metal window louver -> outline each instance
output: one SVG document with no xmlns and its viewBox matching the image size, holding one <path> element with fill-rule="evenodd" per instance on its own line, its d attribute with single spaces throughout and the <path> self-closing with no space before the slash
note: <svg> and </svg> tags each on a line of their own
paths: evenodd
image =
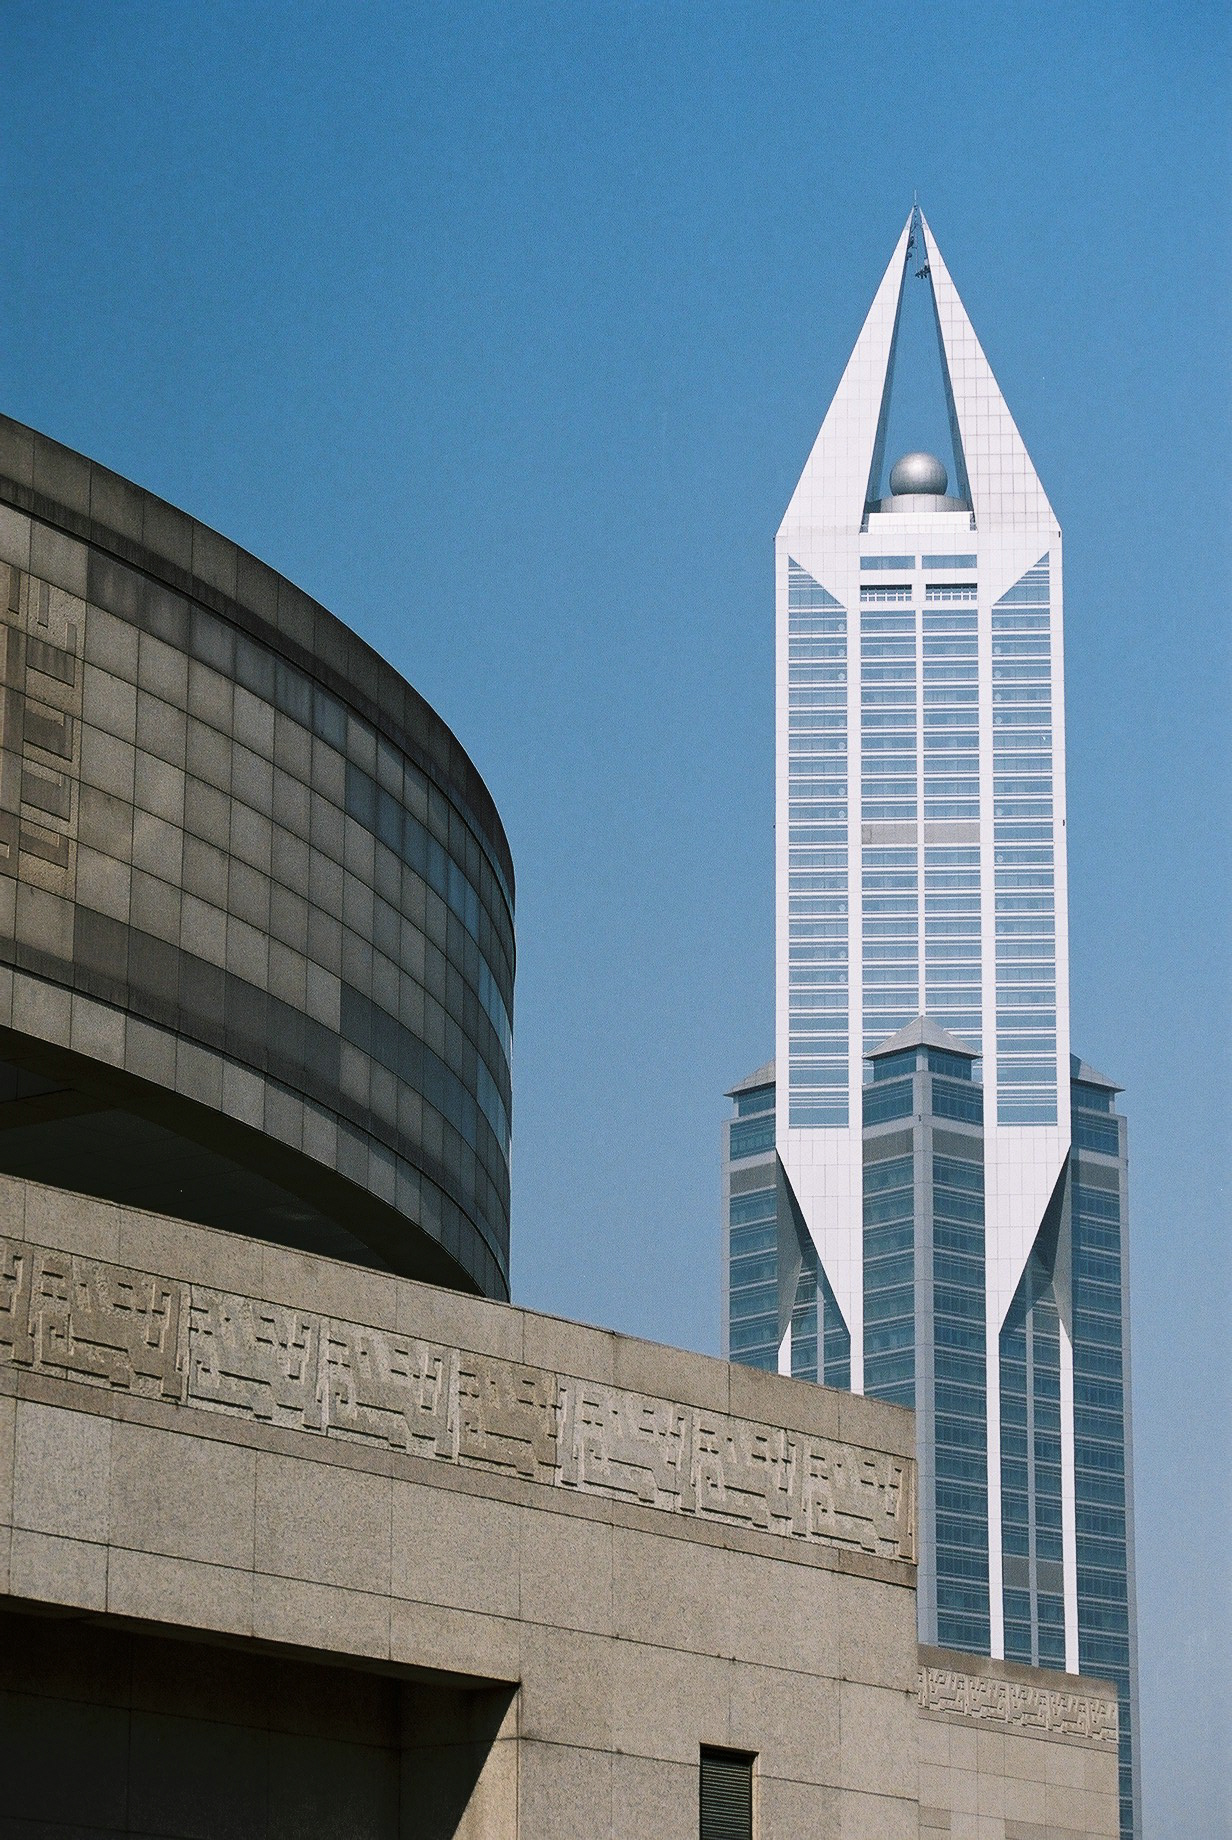
<svg viewBox="0 0 1232 1840">
<path fill-rule="evenodd" d="M 700 1761 L 700 1840 L 752 1840 L 752 1787 L 753 1757 L 747 1754 L 702 1747 Z"/>
</svg>

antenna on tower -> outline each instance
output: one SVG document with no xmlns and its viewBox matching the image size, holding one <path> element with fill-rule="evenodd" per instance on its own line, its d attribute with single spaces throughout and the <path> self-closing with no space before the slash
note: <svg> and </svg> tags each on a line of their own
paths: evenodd
<svg viewBox="0 0 1232 1840">
<path fill-rule="evenodd" d="M 913 195 L 912 227 L 906 253 L 910 256 L 916 247 L 916 236 L 920 223 L 921 217 L 918 199 L 918 190 L 914 190 Z M 926 279 L 930 277 L 931 271 L 925 250 L 923 265 L 914 271 L 917 279 Z"/>
</svg>

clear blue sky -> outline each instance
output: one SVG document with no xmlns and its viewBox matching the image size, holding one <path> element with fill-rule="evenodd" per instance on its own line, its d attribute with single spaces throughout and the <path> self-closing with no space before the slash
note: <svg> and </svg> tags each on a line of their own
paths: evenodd
<svg viewBox="0 0 1232 1840">
<path fill-rule="evenodd" d="M 486 778 L 506 821 L 519 874 L 514 1277 L 518 1300 L 704 1350 L 718 1348 L 718 1129 L 724 1088 L 772 1052 L 772 537 L 913 194 L 918 192 L 1066 534 L 1074 1045 L 1124 1084 L 1131 1126 L 1137 1495 L 1148 1834 L 1216 1836 L 1229 1825 L 1229 1038 L 1229 25 L 1223 5 L 856 7 L 816 4 L 193 5 L 6 1 L 0 12 L 4 88 L 0 406 L 186 507 L 290 574 L 384 651 L 452 723 Z"/>
</svg>

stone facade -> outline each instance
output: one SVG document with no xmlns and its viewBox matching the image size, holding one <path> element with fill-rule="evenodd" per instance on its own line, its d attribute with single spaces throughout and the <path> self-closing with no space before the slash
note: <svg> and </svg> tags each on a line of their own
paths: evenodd
<svg viewBox="0 0 1232 1840">
<path fill-rule="evenodd" d="M 1041 1840 L 1116 1833 L 1115 1696 L 1097 1684 L 916 1648 L 913 1422 L 902 1410 L 206 1228 L 0 1177 L 0 1434 L 7 1661 L 4 1780 L 15 1835 L 51 1817 L 79 1833 L 291 1832 L 312 1774 L 338 1831 L 512 1840 L 514 1836 L 695 1836 L 700 1745 L 722 1745 L 754 1756 L 757 1839 L 901 1840 L 922 1833 Z M 185 1789 L 195 1771 L 216 1800 L 232 1779 L 235 1794 L 203 1828 Z M 59 1754 L 54 1794 L 35 1766 Z"/>
</svg>

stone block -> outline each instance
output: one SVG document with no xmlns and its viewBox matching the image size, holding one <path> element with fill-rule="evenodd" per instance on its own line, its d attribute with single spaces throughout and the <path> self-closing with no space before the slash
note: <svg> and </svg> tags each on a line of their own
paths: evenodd
<svg viewBox="0 0 1232 1840">
<path fill-rule="evenodd" d="M 919 1720 L 918 1731 L 919 1754 L 921 1766 L 934 1766 L 948 1769 L 950 1762 L 949 1734 L 950 1728 L 946 1722 L 932 1718 L 924 1713 Z"/>
<path fill-rule="evenodd" d="M 951 1767 L 973 1773 L 977 1770 L 977 1732 L 973 1727 L 947 1721 L 949 1752 Z"/>
<path fill-rule="evenodd" d="M 519 1532 L 526 1511 L 505 1502 L 453 1488 L 393 1480 L 392 1487 L 392 1593 L 399 1598 L 445 1606 L 467 1607 L 486 1614 L 515 1617 L 519 1614 Z"/>
<path fill-rule="evenodd" d="M 326 1459 L 317 1461 L 258 1452 L 256 1458 L 256 1527 L 255 1564 L 258 1572 L 356 1591 L 387 1594 L 390 1589 L 392 1486 L 390 1477 L 336 1467 Z"/>
<path fill-rule="evenodd" d="M 755 1832 L 758 1840 L 800 1840 L 801 1835 L 810 1840 L 841 1840 L 841 1799 L 837 1790 L 776 1775 L 759 1760 L 754 1776 Z"/>
<path fill-rule="evenodd" d="M 614 1384 L 629 1390 L 725 1413 L 729 1410 L 730 1363 L 621 1335 L 614 1342 Z"/>
<path fill-rule="evenodd" d="M 277 613 L 279 578 L 273 570 L 241 548 L 237 553 L 237 574 L 236 597 L 242 605 L 250 609 L 271 624 L 275 623 Z"/>
<path fill-rule="evenodd" d="M 0 1529 L 9 1527 L 12 1521 L 15 1450 L 16 1400 L 14 1394 L 0 1394 Z"/>
<path fill-rule="evenodd" d="M 137 807 L 162 818 L 181 831 L 184 825 L 186 780 L 185 771 L 142 750 L 136 754 L 134 770 L 134 798 Z"/>
<path fill-rule="evenodd" d="M 262 1297 L 293 1307 L 311 1310 L 365 1326 L 392 1329 L 397 1326 L 397 1281 L 388 1275 L 289 1248 L 262 1244 Z"/>
<path fill-rule="evenodd" d="M 910 1797 L 914 1801 L 919 1791 L 915 1739 L 918 1711 L 913 1694 L 843 1680 L 839 1684 L 840 1732 L 840 1781 L 844 1790 L 857 1790 L 883 1798 Z"/>
<path fill-rule="evenodd" d="M 115 1425 L 112 1446 L 110 1514 L 112 1544 L 140 1551 L 246 1569 L 253 1564 L 255 1452 L 245 1448 L 209 1438 L 159 1430 L 131 1422 Z"/>
<path fill-rule="evenodd" d="M 174 1082 L 176 1037 L 171 1031 L 144 1022 L 130 1014 L 126 1021 L 126 1064 L 129 1069 L 145 1079 L 161 1085 L 170 1085 Z"/>
<path fill-rule="evenodd" d="M 979 1776 L 976 1770 L 964 1768 L 951 1768 L 948 1775 L 948 1805 L 955 1814 L 967 1817 L 973 1822 L 979 1822 Z"/>
<path fill-rule="evenodd" d="M 520 1639 L 521 1683 L 520 1730 L 523 1738 L 568 1746 L 583 1746 L 592 1751 L 611 1751 L 613 1739 L 613 1687 L 610 1643 L 601 1638 L 540 1624 L 522 1624 Z"/>
<path fill-rule="evenodd" d="M 606 1518 L 591 1520 L 567 1508 L 563 1511 L 522 1510 L 518 1516 L 519 1545 L 517 1555 L 520 1614 L 528 1621 L 608 1635 L 613 1629 L 613 1531 Z"/>
<path fill-rule="evenodd" d="M 100 1544 L 15 1527 L 10 1538 L 8 1588 L 15 1597 L 96 1612 L 106 1608 L 107 1549 Z"/>
<path fill-rule="evenodd" d="M 55 529 L 36 521 L 31 526 L 30 569 L 32 574 L 84 601 L 87 595 L 88 551 L 84 544 Z"/>
<path fill-rule="evenodd" d="M 1047 1806 L 1047 1792 L 1044 1780 L 1045 1758 L 1036 1754 L 1032 1776 L 1017 1776 L 1007 1781 L 1006 1817 L 1010 1821 L 1041 1824 L 1045 1821 Z M 1037 1744 L 1033 1747 L 1038 1753 L 1043 1747 Z"/>
<path fill-rule="evenodd" d="M 1101 1793 L 1116 1792 L 1117 1771 L 1115 1750 L 1110 1746 L 1101 1746 L 1097 1749 L 1088 1749 L 1085 1754 L 1083 1770 L 1083 1784 L 1090 1791 Z"/>
<path fill-rule="evenodd" d="M 122 617 L 102 606 L 91 606 L 88 611 L 85 638 L 85 655 L 87 662 L 87 676 L 94 666 L 108 676 L 135 684 L 137 678 L 140 636 L 139 631 L 130 618 Z M 126 583 L 135 583 L 136 579 L 125 571 L 118 577 Z"/>
<path fill-rule="evenodd" d="M 521 1674 L 520 1640 L 522 1627 L 516 1620 L 446 1607 L 394 1599 L 389 1609 L 389 1657 L 399 1665 L 440 1670 L 482 1679 L 517 1682 Z"/>
<path fill-rule="evenodd" d="M 221 1634 L 246 1635 L 253 1634 L 253 1574 L 249 1570 L 127 1549 L 113 1549 L 108 1557 L 107 1608 L 112 1615 Z"/>
<path fill-rule="evenodd" d="M 119 1258 L 121 1209 L 113 1204 L 28 1181 L 25 1185 L 25 1236 L 34 1244 L 110 1261 Z"/>
<path fill-rule="evenodd" d="M 1103 1840 L 1103 1835 L 1117 1830 L 1108 1828 L 1105 1821 L 1111 1798 L 1092 1794 L 1083 1787 L 1071 1784 L 1050 1783 L 1046 1785 L 1045 1826 L 1049 1829 L 1060 1829 L 1067 1834 L 1082 1835 L 1088 1840 Z"/>
<path fill-rule="evenodd" d="M 131 763 L 125 784 L 118 791 L 108 791 L 93 783 L 91 764 L 87 759 L 85 775 L 86 782 L 81 789 L 78 820 L 79 856 L 78 899 L 84 904 L 93 904 L 90 890 L 80 877 L 81 858 L 87 850 L 128 863 L 132 853 L 133 823 Z M 111 747 L 123 747 L 125 743 L 108 740 Z"/>
<path fill-rule="evenodd" d="M 658 1758 L 617 1754 L 612 1761 L 611 1796 L 613 1840 L 644 1840 L 653 1834 L 655 1840 L 696 1840 L 698 1828 L 698 1762 L 666 1762 Z"/>
<path fill-rule="evenodd" d="M 527 1363 L 561 1374 L 573 1375 L 614 1385 L 617 1338 L 614 1334 L 531 1311 L 522 1311 L 523 1348 L 522 1357 Z"/>
<path fill-rule="evenodd" d="M 291 583 L 278 579 L 277 623 L 279 630 L 295 643 L 302 646 L 311 653 L 316 652 L 318 624 L 338 624 L 318 604 Z"/>
<path fill-rule="evenodd" d="M 134 866 L 162 880 L 169 881 L 178 890 L 182 882 L 183 833 L 180 826 L 138 808 L 133 814 L 132 855 Z"/>
<path fill-rule="evenodd" d="M 126 1017 L 123 1012 L 76 993 L 71 1000 L 70 1044 L 74 1051 L 84 1054 L 94 1060 L 115 1066 L 123 1066 L 125 1062 Z"/>
<path fill-rule="evenodd" d="M 919 1764 L 918 1784 L 921 1809 L 927 1807 L 949 1811 L 953 1805 L 952 1798 L 952 1773 L 948 1765 L 932 1763 L 921 1758 Z"/>
<path fill-rule="evenodd" d="M 730 1410 L 733 1415 L 760 1423 L 785 1426 L 824 1438 L 837 1439 L 839 1430 L 839 1393 L 833 1389 L 802 1382 L 787 1381 L 783 1377 L 733 1362 L 730 1366 Z"/>
<path fill-rule="evenodd" d="M 622 1641 L 612 1645 L 606 1665 L 611 1675 L 613 1745 L 617 1752 L 689 1767 L 694 1772 L 694 1797 L 699 1744 L 732 1745 L 733 1662 L 725 1659 L 684 1653 L 674 1648 Z"/>
<path fill-rule="evenodd" d="M 142 539 L 142 492 L 123 478 L 98 465 L 91 467 L 90 486 L 90 515 L 92 523 L 116 533 L 132 543 L 140 543 Z"/>
<path fill-rule="evenodd" d="M 385 1661 L 390 1655 L 390 1600 L 382 1595 L 257 1573 L 252 1579 L 253 1633 L 258 1640 L 289 1644 L 325 1655 L 358 1656 Z"/>
<path fill-rule="evenodd" d="M 134 683 L 87 663 L 83 675 L 83 722 L 90 727 L 96 727 L 124 741 L 133 741 L 135 737 L 137 693 Z"/>
<path fill-rule="evenodd" d="M 396 1284 L 397 1329 L 402 1332 L 515 1361 L 523 1360 L 525 1312 L 504 1304 L 401 1279 Z"/>
<path fill-rule="evenodd" d="M 140 1270 L 233 1293 L 262 1296 L 263 1248 L 260 1242 L 219 1230 L 194 1226 L 186 1231 L 184 1223 L 136 1208 L 116 1209 L 119 1220 L 119 1261 Z"/>
<path fill-rule="evenodd" d="M 77 876 L 77 895 L 82 905 L 126 924 L 130 918 L 131 892 L 131 866 L 120 857 L 104 854 L 82 844 L 78 851 Z"/>
<path fill-rule="evenodd" d="M 844 1792 L 839 1799 L 837 1835 L 838 1840 L 919 1840 L 918 1805 L 914 1795 L 909 1799 L 872 1795 L 856 1792 Z"/>
<path fill-rule="evenodd" d="M 915 1460 L 915 1414 L 907 1408 L 844 1392 L 838 1392 L 840 1439 Z"/>
<path fill-rule="evenodd" d="M 1046 1780 L 1052 1786 L 1081 1788 L 1085 1785 L 1087 1752 L 1084 1746 L 1070 1743 L 1053 1743 L 1047 1745 Z M 996 1766 L 993 1757 L 981 1747 L 980 1766 L 984 1770 Z"/>
<path fill-rule="evenodd" d="M 195 578 L 231 599 L 235 596 L 236 589 L 238 552 L 234 544 L 209 528 L 193 521 L 192 530 L 192 572 Z"/>
<path fill-rule="evenodd" d="M 34 430 L 9 418 L 0 418 L 0 474 L 20 485 L 31 487 L 34 482 L 35 442 L 40 439 Z"/>
<path fill-rule="evenodd" d="M 976 1730 L 976 1774 L 982 1778 L 992 1773 L 999 1777 L 1004 1774 L 1006 1736 L 1004 1730 Z"/>
<path fill-rule="evenodd" d="M 832 1677 L 837 1671 L 837 1575 L 823 1566 L 790 1560 L 793 1543 L 783 1539 L 785 1565 L 770 1557 L 748 1557 L 740 1552 L 725 1556 L 731 1581 L 724 1652 L 770 1667 L 788 1667 L 797 1673 Z M 774 1614 L 767 1613 L 767 1604 L 774 1604 Z"/>
<path fill-rule="evenodd" d="M 757 1593 L 760 1580 L 756 1561 L 749 1561 L 746 1571 L 739 1557 L 717 1547 L 703 1546 L 686 1537 L 675 1537 L 668 1515 L 663 1535 L 643 1533 L 619 1526 L 613 1527 L 613 1628 L 616 1636 L 649 1645 L 665 1645 L 693 1653 L 724 1656 L 736 1653 L 733 1625 L 746 1627 L 757 1620 L 768 1626 L 781 1619 L 767 1616 L 766 1600 Z"/>
<path fill-rule="evenodd" d="M 29 518 L 7 505 L 0 505 L 0 560 L 18 568 L 25 572 L 29 567 L 31 526 Z"/>
<path fill-rule="evenodd" d="M 110 1419 L 22 1399 L 16 1410 L 13 1510 L 14 1527 L 83 1541 L 106 1542 L 109 1536 L 109 1497 L 113 1428 Z"/>
<path fill-rule="evenodd" d="M 34 490 L 41 496 L 81 518 L 88 518 L 90 511 L 90 493 L 92 464 L 88 458 L 46 437 L 36 436 L 34 449 L 33 480 Z"/>
<path fill-rule="evenodd" d="M 67 1044 L 71 1025 L 71 1006 L 69 990 L 54 987 L 44 980 L 16 973 L 13 982 L 13 1028 L 39 1039 Z"/>
<path fill-rule="evenodd" d="M 108 794 L 124 800 L 131 800 L 133 796 L 136 751 L 132 743 L 93 727 L 83 728 L 81 748 L 81 778 L 84 786 L 93 786 Z"/>
<path fill-rule="evenodd" d="M 758 1753 L 775 1776 L 789 1777 L 803 1783 L 834 1786 L 841 1781 L 840 1687 L 838 1682 L 813 1675 L 800 1675 L 781 1668 L 727 1665 L 731 1704 L 728 1743 L 732 1748 Z"/>
<path fill-rule="evenodd" d="M 30 1186 L 24 1179 L 0 1172 L 0 1230 L 9 1238 L 21 1238 L 25 1236 L 26 1204 Z"/>
<path fill-rule="evenodd" d="M 898 1687 L 914 1693 L 918 1670 L 913 1636 L 916 1626 L 915 1591 L 905 1586 L 892 1586 L 845 1572 L 835 1575 L 835 1628 L 838 1633 L 837 1670 L 843 1678 Z"/>
<path fill-rule="evenodd" d="M 192 521 L 183 512 L 159 499 L 145 494 L 143 505 L 143 541 L 155 554 L 171 563 L 175 569 L 189 573 L 192 565 Z"/>
<path fill-rule="evenodd" d="M 613 1761 L 611 1755 L 557 1744 L 547 1744 L 524 1740 L 519 1741 L 519 1833 L 560 1840 L 614 1840 L 612 1805 Z M 628 1828 L 621 1828 L 621 1840 L 636 1840 Z"/>
<path fill-rule="evenodd" d="M 171 882 L 157 875 L 137 869 L 132 872 L 129 917 L 132 928 L 173 945 L 178 945 L 182 922 L 182 893 L 178 866 L 179 850 L 178 843 L 169 851 L 166 867 L 177 878 Z"/>
<path fill-rule="evenodd" d="M 217 1110 L 221 1108 L 222 1064 L 220 1057 L 211 1050 L 184 1038 L 177 1040 L 175 1088 L 181 1094 Z"/>
</svg>

